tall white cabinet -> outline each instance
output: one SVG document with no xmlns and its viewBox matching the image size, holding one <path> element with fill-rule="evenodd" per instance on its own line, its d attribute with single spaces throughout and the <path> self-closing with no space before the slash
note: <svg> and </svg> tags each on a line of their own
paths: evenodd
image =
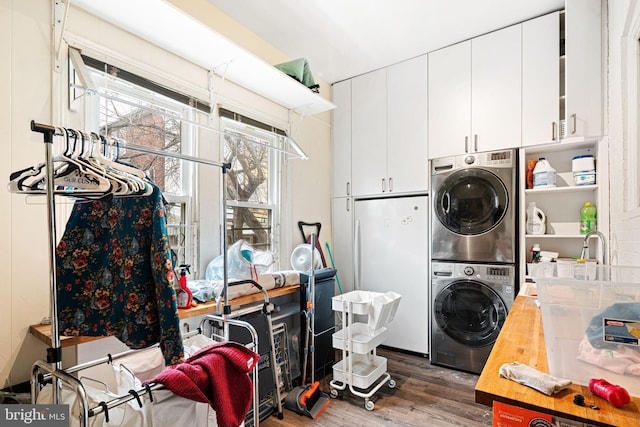
<svg viewBox="0 0 640 427">
<path fill-rule="evenodd" d="M 521 25 L 515 25 L 433 52 L 429 53 L 428 90 L 429 96 L 428 149 L 430 159 L 465 153 L 494 150 L 519 146 L 521 137 L 521 100 L 520 96 L 522 76 L 521 69 Z"/>
<path fill-rule="evenodd" d="M 332 86 L 332 99 L 337 108 L 332 111 L 332 189 L 333 193 L 332 204 L 332 220 L 333 242 L 332 253 L 340 284 L 344 292 L 353 291 L 353 243 L 352 218 L 353 204 L 351 174 L 352 167 L 351 163 L 352 137 L 352 84 L 351 79 L 337 83 Z"/>
</svg>

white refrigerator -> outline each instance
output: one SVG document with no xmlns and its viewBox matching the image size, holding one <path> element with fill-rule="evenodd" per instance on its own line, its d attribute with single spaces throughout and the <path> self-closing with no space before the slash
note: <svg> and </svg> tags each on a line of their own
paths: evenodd
<svg viewBox="0 0 640 427">
<path fill-rule="evenodd" d="M 354 247 L 355 289 L 379 292 L 395 291 L 402 296 L 394 320 L 386 326 L 389 330 L 388 337 L 382 345 L 424 354 L 429 354 L 430 291 L 429 276 L 429 245 L 428 226 L 429 198 L 425 195 L 421 196 L 360 200 L 354 201 Z"/>
</svg>

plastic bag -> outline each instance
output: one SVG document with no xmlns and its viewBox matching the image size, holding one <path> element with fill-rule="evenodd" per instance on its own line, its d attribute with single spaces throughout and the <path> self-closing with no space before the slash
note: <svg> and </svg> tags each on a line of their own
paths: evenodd
<svg viewBox="0 0 640 427">
<path fill-rule="evenodd" d="M 238 240 L 227 250 L 228 278 L 231 280 L 251 279 L 256 280 L 258 275 L 271 272 L 271 268 L 275 261 L 273 254 L 269 251 L 261 251 L 254 248 L 243 240 Z M 221 255 L 212 260 L 208 265 L 205 272 L 205 278 L 208 280 L 223 280 L 223 256 Z"/>
</svg>

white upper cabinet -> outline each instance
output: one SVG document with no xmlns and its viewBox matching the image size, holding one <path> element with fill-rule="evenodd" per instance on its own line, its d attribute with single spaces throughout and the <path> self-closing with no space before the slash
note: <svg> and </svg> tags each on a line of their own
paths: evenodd
<svg viewBox="0 0 640 427">
<path fill-rule="evenodd" d="M 521 83 L 522 79 L 521 64 L 521 25 L 515 25 L 472 39 L 472 94 L 471 119 L 472 125 L 470 151 L 488 151 L 521 146 Z"/>
<path fill-rule="evenodd" d="M 521 65 L 521 25 L 515 25 L 465 42 L 454 45 L 429 54 L 428 90 L 429 96 L 429 133 L 428 144 L 429 158 L 438 158 L 457 154 L 500 149 L 521 146 L 521 86 L 522 82 Z"/>
<path fill-rule="evenodd" d="M 427 115 L 426 111 L 427 93 L 426 83 L 427 79 L 426 54 L 407 61 L 357 77 L 352 79 L 352 195 L 359 196 L 380 195 L 426 191 L 428 171 L 427 154 Z"/>
<path fill-rule="evenodd" d="M 423 191 L 427 189 L 428 179 L 427 130 L 427 56 L 423 56 L 391 66 L 387 70 L 387 165 L 388 191 L 393 193 Z"/>
<path fill-rule="evenodd" d="M 560 98 L 560 24 L 559 11 L 525 22 L 522 25 L 522 145 L 524 147 L 559 140 Z"/>
<path fill-rule="evenodd" d="M 333 188 L 332 193 L 333 197 L 338 197 L 349 196 L 351 193 L 351 86 L 351 79 L 334 84 L 332 87 L 332 99 L 337 108 L 332 111 L 332 166 Z"/>
<path fill-rule="evenodd" d="M 430 53 L 428 57 L 428 146 L 429 158 L 439 158 L 467 152 L 471 125 L 471 42 L 467 41 Z"/>
<path fill-rule="evenodd" d="M 564 115 L 562 110 L 560 115 L 566 119 L 566 138 L 600 136 L 602 132 L 602 25 L 601 8 L 603 3 L 599 0 L 566 0 L 565 4 L 564 25 L 564 41 L 565 55 L 560 57 L 564 60 Z"/>
<path fill-rule="evenodd" d="M 352 171 L 353 195 L 360 195 L 377 194 L 384 192 L 387 184 L 386 163 L 387 114 L 386 103 L 387 96 L 386 87 L 387 69 L 381 69 L 376 71 L 359 76 L 352 79 Z"/>
</svg>

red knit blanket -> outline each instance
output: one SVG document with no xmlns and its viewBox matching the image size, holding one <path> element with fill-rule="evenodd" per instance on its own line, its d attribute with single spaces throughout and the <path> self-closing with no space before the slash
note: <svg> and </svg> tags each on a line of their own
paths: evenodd
<svg viewBox="0 0 640 427">
<path fill-rule="evenodd" d="M 232 342 L 225 342 L 214 344 L 204 347 L 189 358 L 183 363 L 168 367 L 150 382 L 160 383 L 177 395 L 195 401 L 209 403 L 216 412 L 218 427 L 237 427 L 242 423 L 251 406 L 253 385 L 248 375 L 258 361 L 259 355 L 240 344 Z"/>
</svg>

